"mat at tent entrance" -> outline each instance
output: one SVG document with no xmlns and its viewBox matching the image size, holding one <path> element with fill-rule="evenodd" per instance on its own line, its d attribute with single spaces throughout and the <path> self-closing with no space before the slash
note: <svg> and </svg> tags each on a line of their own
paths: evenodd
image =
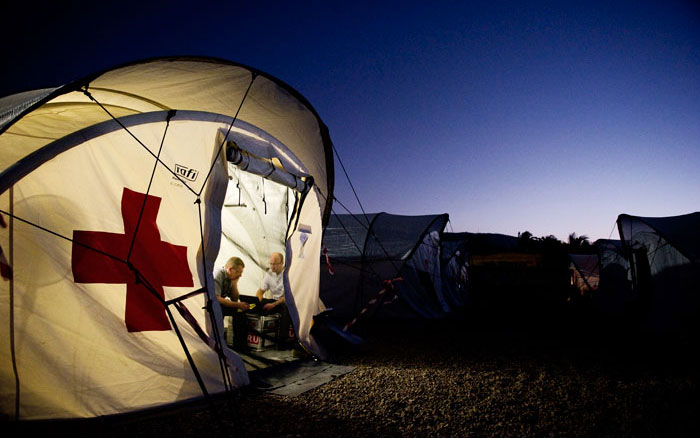
<svg viewBox="0 0 700 438">
<path fill-rule="evenodd" d="M 295 361 L 255 371 L 250 373 L 251 386 L 259 390 L 277 395 L 288 396 L 295 396 L 329 382 L 336 378 L 352 371 L 355 367 L 338 365 L 308 359 Z"/>
</svg>

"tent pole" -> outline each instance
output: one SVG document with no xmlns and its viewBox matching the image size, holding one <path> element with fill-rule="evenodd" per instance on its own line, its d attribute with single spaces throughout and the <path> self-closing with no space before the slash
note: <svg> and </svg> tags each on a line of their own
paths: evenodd
<svg viewBox="0 0 700 438">
<path fill-rule="evenodd" d="M 164 306 L 173 327 L 175 331 L 183 349 L 186 355 L 187 359 L 204 395 L 208 398 L 209 395 L 200 374 L 183 338 L 171 312 L 169 306 Z"/>
<path fill-rule="evenodd" d="M 15 409 L 14 420 L 19 420 L 20 404 L 20 382 L 17 367 L 15 343 L 14 320 L 14 273 L 12 273 L 9 280 L 10 315 L 9 319 L 10 327 L 10 339 L 13 371 L 15 379 Z M 9 263 L 10 267 L 14 267 L 14 243 L 13 239 L 14 235 L 14 184 L 9 188 L 9 208 L 10 212 L 9 223 Z"/>
</svg>

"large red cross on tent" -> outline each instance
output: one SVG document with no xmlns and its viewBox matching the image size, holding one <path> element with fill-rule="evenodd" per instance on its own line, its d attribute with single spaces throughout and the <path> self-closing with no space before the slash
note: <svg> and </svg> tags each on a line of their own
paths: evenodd
<svg viewBox="0 0 700 438">
<path fill-rule="evenodd" d="M 171 327 L 162 302 L 157 299 L 153 292 L 164 298 L 163 286 L 184 287 L 193 286 L 192 275 L 187 262 L 187 247 L 161 241 L 156 220 L 161 201 L 160 197 L 150 196 L 124 188 L 121 203 L 121 209 L 124 226 L 124 234 L 95 231 L 73 231 L 72 270 L 75 282 L 80 283 L 91 283 L 126 284 L 126 301 L 125 322 L 128 332 L 171 330 Z M 129 261 L 133 271 L 126 262 L 133 241 L 133 245 Z M 136 276 L 137 271 L 152 289 Z M 134 242 L 137 224 L 138 222 L 138 235 Z"/>
</svg>

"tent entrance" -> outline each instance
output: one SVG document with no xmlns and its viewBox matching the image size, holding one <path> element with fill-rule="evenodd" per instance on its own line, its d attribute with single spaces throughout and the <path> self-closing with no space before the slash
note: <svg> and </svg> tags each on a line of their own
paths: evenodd
<svg viewBox="0 0 700 438">
<path fill-rule="evenodd" d="M 223 266 L 230 257 L 239 257 L 245 263 L 245 270 L 238 283 L 241 300 L 256 303 L 256 293 L 261 286 L 266 272 L 269 268 L 269 256 L 274 253 L 287 254 L 287 239 L 295 229 L 302 202 L 313 183 L 313 179 L 302 172 L 296 158 L 287 151 L 285 147 L 271 137 L 249 125 L 239 122 L 230 132 L 220 131 L 217 140 L 225 143 L 228 184 L 221 211 L 221 238 L 215 269 Z M 273 339 L 271 334 L 259 332 L 256 327 L 248 327 L 245 335 L 250 352 L 239 352 L 249 370 L 264 368 L 277 363 L 297 360 L 292 351 L 278 351 L 277 345 L 286 330 L 280 327 L 280 339 Z M 231 317 L 225 317 L 224 324 L 227 344 L 233 345 L 233 322 Z M 267 290 L 264 297 L 271 298 Z"/>
</svg>

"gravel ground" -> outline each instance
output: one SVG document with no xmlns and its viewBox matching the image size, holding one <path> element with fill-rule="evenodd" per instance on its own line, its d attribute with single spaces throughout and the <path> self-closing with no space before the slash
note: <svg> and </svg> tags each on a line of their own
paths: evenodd
<svg viewBox="0 0 700 438">
<path fill-rule="evenodd" d="M 614 340 L 609 335 L 587 334 L 566 335 L 564 330 L 525 334 L 512 331 L 488 332 L 466 327 L 458 321 L 429 322 L 379 323 L 364 328 L 366 343 L 359 348 L 334 352 L 333 362 L 356 367 L 354 371 L 295 397 L 277 396 L 250 388 L 239 391 L 233 398 L 217 400 L 212 409 L 189 407 L 135 420 L 101 423 L 99 428 L 73 425 L 65 434 L 95 436 L 169 437 L 262 436 L 292 437 L 425 436 L 496 436 L 500 437 L 549 436 L 639 437 L 700 436 L 698 377 L 698 360 L 693 357 L 696 342 L 643 337 L 637 334 L 618 335 Z M 52 428 L 53 435 L 60 434 L 64 429 Z"/>
</svg>

